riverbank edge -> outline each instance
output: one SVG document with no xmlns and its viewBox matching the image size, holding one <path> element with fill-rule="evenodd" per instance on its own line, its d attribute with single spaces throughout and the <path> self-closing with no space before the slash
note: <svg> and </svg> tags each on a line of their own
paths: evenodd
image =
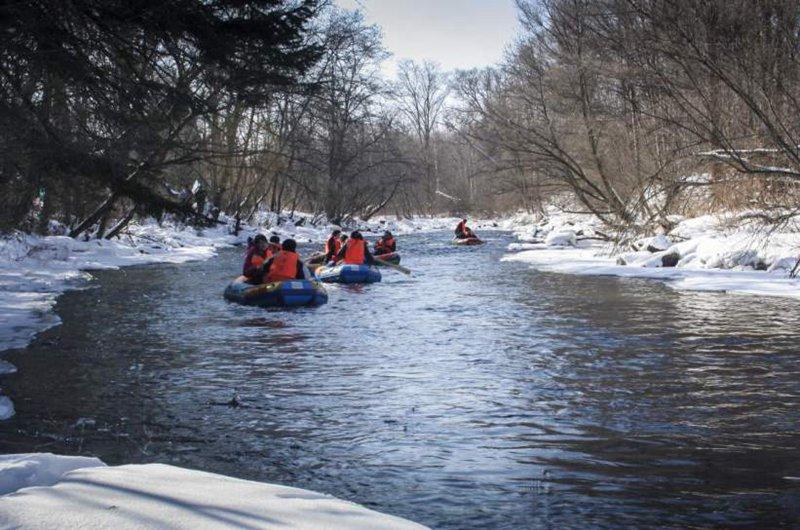
<svg viewBox="0 0 800 530">
<path fill-rule="evenodd" d="M 269 528 L 304 529 L 325 528 L 333 530 L 422 530 L 426 527 L 398 517 L 368 509 L 361 505 L 317 492 L 269 483 L 252 481 L 158 463 L 137 465 L 109 466 L 94 457 L 63 456 L 46 453 L 0 455 L 0 527 L 29 528 L 127 528 L 145 526 L 149 527 L 194 528 L 210 526 L 245 526 L 249 528 Z"/>
<path fill-rule="evenodd" d="M 550 208 L 547 216 L 518 215 L 500 224 L 513 232 L 518 242 L 510 244 L 502 260 L 522 262 L 539 271 L 588 276 L 606 276 L 658 280 L 675 290 L 717 292 L 750 296 L 766 296 L 800 299 L 800 278 L 790 278 L 790 272 L 800 259 L 800 227 L 791 226 L 781 231 L 768 231 L 758 225 L 740 221 L 747 217 L 748 212 L 736 212 L 681 219 L 670 232 L 636 240 L 624 248 L 616 247 L 598 237 L 602 229 L 597 220 L 585 214 L 566 214 Z"/>
</svg>

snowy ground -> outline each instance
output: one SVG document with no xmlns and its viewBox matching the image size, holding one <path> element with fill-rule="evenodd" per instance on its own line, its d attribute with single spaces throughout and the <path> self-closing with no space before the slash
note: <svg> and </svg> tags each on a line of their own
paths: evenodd
<svg viewBox="0 0 800 530">
<path fill-rule="evenodd" d="M 504 222 L 503 227 L 514 230 L 519 241 L 510 245 L 504 260 L 524 262 L 539 270 L 582 275 L 603 275 L 658 279 L 675 289 L 699 291 L 719 291 L 737 294 L 782 296 L 800 299 L 800 279 L 793 279 L 788 276 L 800 256 L 800 231 L 793 227 L 781 232 L 767 233 L 755 225 L 735 221 L 733 215 L 711 215 L 681 220 L 669 234 L 658 235 L 635 242 L 636 251 L 623 252 L 593 238 L 600 226 L 588 216 L 562 214 L 552 210 L 547 220 L 539 220 L 522 214 Z"/>
<path fill-rule="evenodd" d="M 421 530 L 423 526 L 398 518 L 369 510 L 359 505 L 307 490 L 255 482 L 160 464 L 108 467 L 96 458 L 59 456 L 39 453 L 0 456 L 0 527 L 33 529 L 138 528 L 157 528 L 192 529 L 234 527 L 251 529 L 270 528 L 317 530 Z"/>
</svg>

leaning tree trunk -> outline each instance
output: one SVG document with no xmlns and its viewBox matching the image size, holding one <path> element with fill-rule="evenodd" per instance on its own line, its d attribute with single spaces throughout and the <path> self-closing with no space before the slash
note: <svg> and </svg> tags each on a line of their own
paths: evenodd
<svg viewBox="0 0 800 530">
<path fill-rule="evenodd" d="M 133 218 L 135 214 L 135 208 L 132 208 L 129 213 L 114 226 L 108 233 L 105 237 L 105 239 L 109 240 L 117 236 L 130 222 Z"/>
</svg>

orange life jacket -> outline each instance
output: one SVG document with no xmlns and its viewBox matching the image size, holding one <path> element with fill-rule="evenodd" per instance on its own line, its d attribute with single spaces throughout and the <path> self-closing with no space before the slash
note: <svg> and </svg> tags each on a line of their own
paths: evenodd
<svg viewBox="0 0 800 530">
<path fill-rule="evenodd" d="M 269 249 L 266 249 L 263 254 L 259 254 L 257 250 L 251 257 L 250 264 L 254 267 L 258 267 L 262 265 L 270 256 Z"/>
<path fill-rule="evenodd" d="M 352 238 L 347 241 L 344 259 L 344 263 L 349 264 L 364 264 L 365 260 L 365 254 L 366 242 L 362 239 L 352 239 Z"/>
<path fill-rule="evenodd" d="M 459 232 L 463 233 L 465 234 L 467 229 L 466 224 L 464 221 L 461 221 L 457 226 L 456 231 Z"/>
<path fill-rule="evenodd" d="M 268 282 L 275 282 L 295 279 L 297 274 L 297 266 L 300 258 L 297 253 L 283 250 L 274 256 L 266 280 Z"/>
<path fill-rule="evenodd" d="M 325 254 L 327 255 L 331 253 L 330 242 L 332 238 L 334 241 L 334 248 L 333 252 L 334 258 L 338 254 L 341 248 L 342 243 L 340 239 L 332 235 L 325 243 Z"/>
</svg>

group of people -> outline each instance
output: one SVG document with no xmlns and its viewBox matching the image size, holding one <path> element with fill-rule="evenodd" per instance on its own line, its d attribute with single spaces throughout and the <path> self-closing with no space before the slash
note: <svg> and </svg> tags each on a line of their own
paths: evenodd
<svg viewBox="0 0 800 530">
<path fill-rule="evenodd" d="M 326 241 L 324 261 L 326 263 L 343 261 L 346 263 L 371 263 L 372 255 L 381 256 L 396 252 L 396 240 L 390 231 L 385 231 L 383 235 L 374 245 L 374 253 L 370 253 L 360 232 L 356 231 L 352 232 L 349 238 L 338 229 L 334 229 Z M 347 254 L 348 245 L 352 246 L 356 252 L 359 252 L 356 247 L 360 247 L 362 243 L 353 243 L 354 240 L 363 242 L 366 252 L 365 256 L 367 261 L 347 261 Z"/>
<path fill-rule="evenodd" d="M 465 218 L 459 222 L 454 231 L 456 239 L 464 239 L 473 238 L 477 237 L 473 231 L 467 226 L 467 219 Z"/>
<path fill-rule="evenodd" d="M 252 240 L 247 250 L 243 267 L 243 275 L 247 277 L 250 282 L 255 284 L 266 283 L 298 279 L 306 279 L 305 266 L 296 250 L 297 244 L 294 239 L 288 238 L 281 243 L 279 236 L 272 236 L 269 240 L 262 234 L 258 234 Z"/>
<path fill-rule="evenodd" d="M 297 252 L 297 242 L 290 238 L 281 242 L 279 236 L 272 236 L 269 240 L 262 234 L 258 234 L 251 240 L 246 253 L 243 268 L 243 275 L 247 277 L 249 282 L 255 284 L 267 283 L 297 279 L 305 279 L 307 274 L 305 265 Z M 350 264 L 375 264 L 374 256 L 380 256 L 396 252 L 396 241 L 391 232 L 386 231 L 375 244 L 375 251 L 373 255 L 359 230 L 353 231 L 349 237 L 336 228 L 326 240 L 324 263 L 333 264 L 341 263 Z"/>
</svg>

